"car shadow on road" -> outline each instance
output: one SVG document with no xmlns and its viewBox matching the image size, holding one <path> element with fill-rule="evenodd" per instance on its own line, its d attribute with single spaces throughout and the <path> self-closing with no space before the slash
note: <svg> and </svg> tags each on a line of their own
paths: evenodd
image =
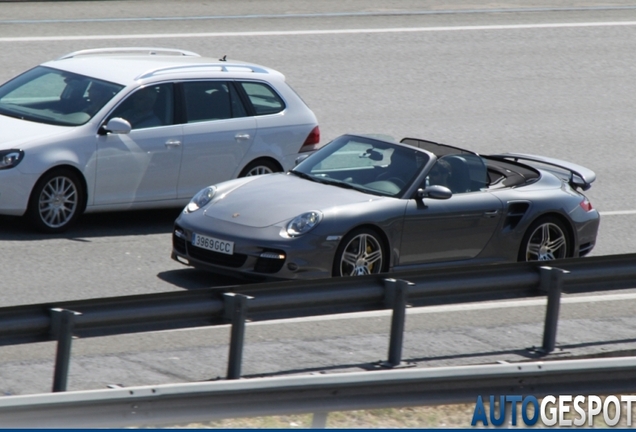
<svg viewBox="0 0 636 432">
<path fill-rule="evenodd" d="M 5 216 L 0 216 L 0 240 L 40 240 L 54 238 L 78 239 L 85 238 L 120 236 L 141 235 L 171 233 L 174 221 L 178 216 L 182 208 L 178 208 L 111 212 L 82 215 L 75 225 L 65 232 L 58 234 L 41 233 L 32 228 L 25 218 Z"/>
<path fill-rule="evenodd" d="M 177 287 L 190 290 L 227 287 L 250 284 L 255 282 L 249 280 L 222 275 L 207 271 L 184 267 L 183 269 L 165 271 L 157 275 L 158 278 Z"/>
</svg>

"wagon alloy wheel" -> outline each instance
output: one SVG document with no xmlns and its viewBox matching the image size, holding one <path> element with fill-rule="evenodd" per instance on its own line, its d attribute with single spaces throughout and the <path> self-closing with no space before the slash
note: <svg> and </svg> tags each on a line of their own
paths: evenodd
<svg viewBox="0 0 636 432">
<path fill-rule="evenodd" d="M 272 169 L 266 166 L 256 166 L 246 173 L 246 176 L 251 176 L 267 174 L 275 172 Z"/>
<path fill-rule="evenodd" d="M 76 175 L 69 171 L 61 170 L 45 175 L 37 184 L 32 194 L 29 207 L 28 215 L 36 227 L 45 232 L 61 232 L 67 229 L 77 218 L 83 210 L 85 200 L 81 184 Z"/>
<path fill-rule="evenodd" d="M 273 173 L 283 171 L 276 164 L 268 160 L 255 160 L 246 166 L 238 177 L 243 177 L 254 176 Z"/>
<path fill-rule="evenodd" d="M 525 261 L 546 261 L 564 258 L 568 257 L 568 250 L 569 244 L 567 232 L 565 228 L 558 220 L 545 220 L 533 225 L 528 231 L 529 235 L 526 235 L 522 252 Z"/>
<path fill-rule="evenodd" d="M 383 271 L 383 267 L 385 260 L 383 248 L 381 243 L 375 234 L 368 230 L 364 230 L 356 232 L 344 239 L 343 243 L 344 247 L 338 255 L 337 262 L 337 268 L 335 272 L 335 276 L 358 276 L 379 273 Z"/>
<path fill-rule="evenodd" d="M 77 210 L 78 202 L 78 193 L 76 185 L 66 177 L 56 177 L 45 185 L 40 195 L 38 205 L 40 216 L 44 223 L 53 228 L 57 228 L 67 224 Z"/>
</svg>

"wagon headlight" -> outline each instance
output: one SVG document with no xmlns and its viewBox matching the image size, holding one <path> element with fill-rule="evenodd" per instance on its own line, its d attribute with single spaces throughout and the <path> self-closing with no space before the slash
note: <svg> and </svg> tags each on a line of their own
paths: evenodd
<svg viewBox="0 0 636 432">
<path fill-rule="evenodd" d="M 22 160 L 24 156 L 24 151 L 16 149 L 12 149 L 8 150 L 4 150 L 0 151 L 0 170 L 12 168 L 18 165 Z"/>
<path fill-rule="evenodd" d="M 214 198 L 216 191 L 216 186 L 209 186 L 198 192 L 191 200 L 186 207 L 186 212 L 190 213 L 195 211 L 205 206 Z"/>
<path fill-rule="evenodd" d="M 296 217 L 289 222 L 286 230 L 288 235 L 292 236 L 296 236 L 304 234 L 308 232 L 316 226 L 318 225 L 322 218 L 322 213 L 315 211 L 309 211 L 311 212 L 304 213 Z"/>
</svg>

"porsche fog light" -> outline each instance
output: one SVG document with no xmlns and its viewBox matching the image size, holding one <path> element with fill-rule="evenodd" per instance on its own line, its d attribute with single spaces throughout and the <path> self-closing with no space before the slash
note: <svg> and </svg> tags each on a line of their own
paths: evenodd
<svg viewBox="0 0 636 432">
<path fill-rule="evenodd" d="M 304 213 L 296 217 L 289 222 L 287 226 L 287 234 L 291 236 L 296 236 L 304 234 L 314 228 L 320 222 L 322 218 L 322 214 L 317 211 L 313 211 Z"/>
<path fill-rule="evenodd" d="M 205 188 L 197 193 L 191 200 L 186 207 L 186 211 L 189 213 L 193 212 L 205 206 L 213 199 L 216 192 L 216 187 L 211 186 Z"/>
</svg>

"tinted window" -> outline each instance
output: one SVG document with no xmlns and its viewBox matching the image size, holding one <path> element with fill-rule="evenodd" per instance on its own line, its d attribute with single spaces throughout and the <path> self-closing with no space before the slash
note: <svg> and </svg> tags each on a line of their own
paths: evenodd
<svg viewBox="0 0 636 432">
<path fill-rule="evenodd" d="M 202 81 L 200 82 L 188 82 L 183 84 L 186 106 L 186 121 L 190 123 L 203 121 L 227 119 L 247 116 L 246 111 L 235 89 L 230 83 L 219 81 Z"/>
<path fill-rule="evenodd" d="M 243 82 L 241 85 L 247 94 L 255 111 L 256 115 L 261 115 L 274 114 L 282 111 L 285 107 L 285 105 L 281 98 L 268 86 L 262 83 L 248 82 Z"/>
<path fill-rule="evenodd" d="M 173 124 L 173 88 L 172 84 L 162 84 L 160 85 L 153 85 L 139 89 L 127 97 L 116 109 L 110 117 L 120 117 L 125 119 L 130 122 L 133 129 L 138 129 L 168 125 Z"/>
</svg>

